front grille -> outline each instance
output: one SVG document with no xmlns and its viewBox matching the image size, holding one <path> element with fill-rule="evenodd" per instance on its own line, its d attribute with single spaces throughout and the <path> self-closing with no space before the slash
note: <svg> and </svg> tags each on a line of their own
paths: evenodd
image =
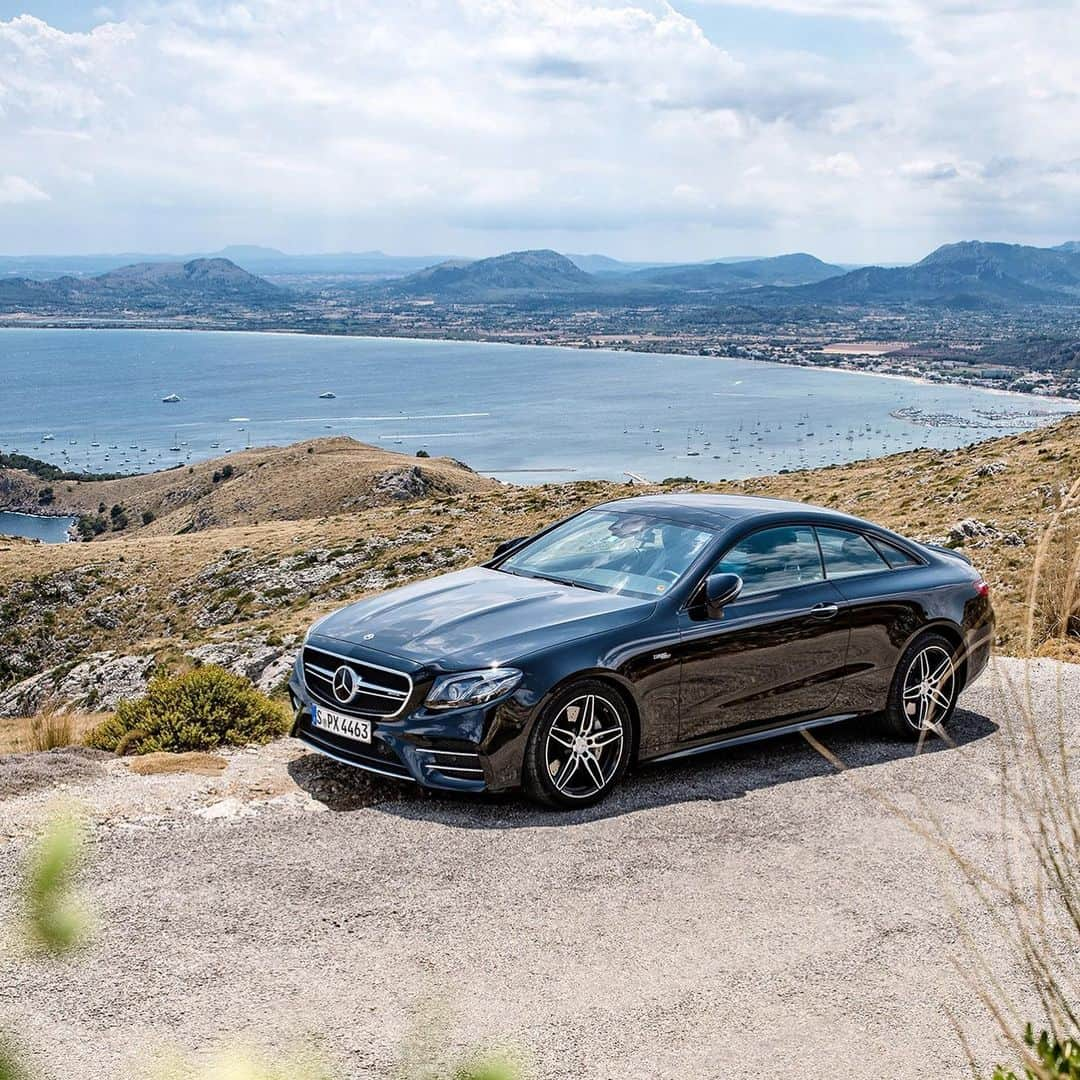
<svg viewBox="0 0 1080 1080">
<path fill-rule="evenodd" d="M 306 645 L 303 650 L 303 666 L 305 682 L 312 695 L 329 706 L 345 712 L 386 718 L 395 716 L 405 708 L 413 688 L 412 680 L 408 674 L 350 657 Z M 347 686 L 356 688 L 351 697 L 335 691 L 335 677 L 343 667 L 352 674 L 347 679 Z"/>
</svg>

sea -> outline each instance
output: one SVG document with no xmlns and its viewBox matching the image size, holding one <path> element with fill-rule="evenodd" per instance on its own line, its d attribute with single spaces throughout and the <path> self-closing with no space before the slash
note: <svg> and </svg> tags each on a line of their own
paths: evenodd
<svg viewBox="0 0 1080 1080">
<path fill-rule="evenodd" d="M 78 471 L 143 472 L 225 455 L 247 447 L 342 435 L 406 454 L 451 455 L 486 475 L 525 484 L 592 478 L 623 479 L 628 472 L 654 482 L 673 476 L 713 480 L 844 462 L 919 447 L 952 448 L 997 435 L 1027 430 L 1080 406 L 1037 397 L 828 369 L 798 367 L 744 359 L 521 345 L 272 333 L 0 328 L 0 451 L 25 453 Z"/>
</svg>

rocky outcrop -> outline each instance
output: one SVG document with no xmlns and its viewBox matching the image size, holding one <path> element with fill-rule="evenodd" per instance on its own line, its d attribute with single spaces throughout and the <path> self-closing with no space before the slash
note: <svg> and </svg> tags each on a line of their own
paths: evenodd
<svg viewBox="0 0 1080 1080">
<path fill-rule="evenodd" d="M 117 655 L 111 651 L 92 654 L 73 666 L 64 665 L 27 678 L 0 692 L 0 717 L 32 715 L 49 702 L 62 710 L 112 711 L 122 699 L 140 696 L 144 692 L 154 666 L 154 657 L 149 655 Z"/>
<path fill-rule="evenodd" d="M 153 654 L 119 655 L 112 652 L 97 652 L 74 665 L 61 665 L 27 678 L 0 692 L 0 718 L 32 715 L 47 704 L 61 711 L 113 711 L 120 701 L 142 696 L 158 667 Z M 199 664 L 216 665 L 247 678 L 266 694 L 277 688 L 287 676 L 295 659 L 297 644 L 293 637 L 273 646 L 259 639 L 252 639 L 206 644 L 188 650 L 182 655 Z"/>
<path fill-rule="evenodd" d="M 1026 543 L 1018 532 L 1005 532 L 992 523 L 972 518 L 967 518 L 951 526 L 948 536 L 948 543 L 954 546 L 965 546 L 980 547 L 992 544 L 1021 547 Z"/>
<path fill-rule="evenodd" d="M 190 650 L 187 655 L 201 663 L 216 665 L 247 678 L 265 693 L 271 692 L 287 677 L 294 663 L 297 647 L 291 638 L 289 644 L 271 645 L 256 641 L 238 641 L 203 645 Z"/>
<path fill-rule="evenodd" d="M 386 471 L 376 478 L 373 488 L 373 495 L 378 496 L 389 497 L 396 500 L 403 501 L 425 497 L 431 490 L 432 486 L 420 467 L 415 465 L 410 468 Z"/>
</svg>

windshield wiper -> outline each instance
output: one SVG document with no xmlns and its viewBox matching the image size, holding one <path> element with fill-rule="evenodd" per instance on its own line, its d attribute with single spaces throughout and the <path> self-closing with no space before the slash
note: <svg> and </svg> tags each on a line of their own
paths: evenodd
<svg viewBox="0 0 1080 1080">
<path fill-rule="evenodd" d="M 585 589 L 589 591 L 599 591 L 603 592 L 608 591 L 601 586 L 589 583 L 585 583 L 569 579 L 557 577 L 550 575 L 536 573 L 529 575 L 538 579 L 545 580 L 571 587 Z"/>
</svg>

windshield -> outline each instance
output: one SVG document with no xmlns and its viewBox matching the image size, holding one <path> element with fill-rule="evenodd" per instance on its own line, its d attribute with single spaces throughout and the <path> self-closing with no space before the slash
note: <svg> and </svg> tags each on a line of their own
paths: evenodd
<svg viewBox="0 0 1080 1080">
<path fill-rule="evenodd" d="M 653 598 L 664 594 L 681 578 L 714 535 L 711 531 L 683 525 L 648 515 L 593 511 L 587 511 L 552 530 L 503 561 L 497 569 L 515 574 L 545 578 L 603 591 Z"/>
</svg>

